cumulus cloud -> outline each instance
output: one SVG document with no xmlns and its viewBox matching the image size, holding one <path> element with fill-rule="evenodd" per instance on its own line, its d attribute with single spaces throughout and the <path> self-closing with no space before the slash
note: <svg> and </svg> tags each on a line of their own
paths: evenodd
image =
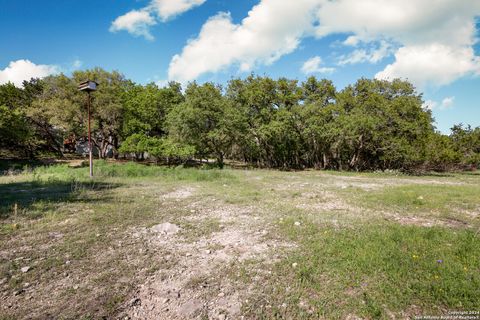
<svg viewBox="0 0 480 320">
<path fill-rule="evenodd" d="M 124 30 L 135 36 L 142 36 L 149 41 L 154 39 L 149 30 L 150 27 L 157 24 L 156 20 L 149 11 L 143 10 L 139 11 L 133 10 L 124 15 L 120 16 L 113 21 L 110 28 L 110 32 L 116 32 Z"/>
<path fill-rule="evenodd" d="M 150 31 L 151 27 L 156 25 L 160 21 L 165 22 L 195 7 L 203 4 L 207 0 L 151 0 L 149 5 L 139 10 L 133 10 L 123 15 L 116 18 L 112 23 L 110 28 L 110 32 L 126 31 L 135 36 L 142 36 L 148 40 L 153 40 L 154 38 Z"/>
<path fill-rule="evenodd" d="M 407 1 L 401 0 L 340 0 L 325 2 L 317 12 L 317 16 L 320 22 L 315 34 L 319 37 L 334 33 L 354 33 L 345 40 L 344 45 L 356 45 L 360 42 L 371 42 L 380 39 L 390 43 L 390 50 L 378 51 L 378 57 L 386 57 L 393 53 L 396 60 L 375 76 L 380 79 L 407 78 L 420 88 L 429 85 L 439 86 L 448 84 L 461 77 L 477 72 L 480 67 L 479 58 L 475 56 L 472 46 L 475 42 L 475 16 L 480 15 L 480 1 L 474 0 L 457 1 L 453 0 L 438 0 L 433 2 L 428 0 Z M 346 59 L 341 60 L 341 63 L 354 63 L 367 61 L 374 56 L 365 50 L 357 49 Z M 395 51 L 391 50 L 396 47 Z"/>
<path fill-rule="evenodd" d="M 203 26 L 197 38 L 190 40 L 183 49 L 182 53 L 174 56 L 169 66 L 169 79 L 183 82 L 195 79 L 206 72 L 215 72 L 236 63 L 242 71 L 247 71 L 259 64 L 270 65 L 284 55 L 293 52 L 298 46 L 301 40 L 309 31 L 313 30 L 313 16 L 312 7 L 319 0 L 300 0 L 294 1 L 263 0 L 249 12 L 247 17 L 238 24 L 233 23 L 229 13 L 221 13 L 209 19 Z"/>
<path fill-rule="evenodd" d="M 197 37 L 189 40 L 182 52 L 173 57 L 169 69 L 169 78 L 176 80 L 192 80 L 207 72 L 215 72 L 235 64 L 243 71 L 248 70 L 260 64 L 269 64 L 277 60 L 282 56 L 296 50 L 304 37 L 315 37 L 320 38 L 334 34 L 345 34 L 344 46 L 355 48 L 349 53 L 337 58 L 340 65 L 366 62 L 376 63 L 389 56 L 394 56 L 395 61 L 377 74 L 378 79 L 400 77 L 409 79 L 419 86 L 428 85 L 444 85 L 469 74 L 480 73 L 480 58 L 474 54 L 473 47 L 475 43 L 475 17 L 480 15 L 480 1 L 476 0 L 335 0 L 299 0 L 295 1 L 261 0 L 248 14 L 246 18 L 238 24 L 233 23 L 228 13 L 221 13 L 211 18 L 205 23 Z M 458 59 L 452 64 L 453 55 Z M 437 61 L 436 66 L 432 67 L 432 61 Z"/>
<path fill-rule="evenodd" d="M 436 43 L 431 44 L 408 46 L 400 48 L 395 54 L 395 62 L 386 66 L 384 70 L 376 74 L 376 78 L 383 79 L 389 79 L 400 78 L 407 79 L 420 87 L 424 87 L 429 84 L 442 85 L 446 85 L 465 75 L 480 69 L 479 58 L 475 56 L 473 48 L 463 46 L 457 47 Z"/>
<path fill-rule="evenodd" d="M 311 58 L 306 61 L 305 62 L 302 67 L 301 70 L 304 74 L 323 73 L 333 73 L 335 70 L 335 68 L 327 67 L 323 67 L 322 64 L 323 63 L 321 57 L 317 56 Z"/>
<path fill-rule="evenodd" d="M 24 80 L 28 81 L 32 78 L 42 78 L 47 76 L 53 74 L 60 72 L 60 68 L 55 65 L 38 65 L 28 60 L 22 60 L 24 59 L 10 62 L 8 66 L 4 69 L 0 71 L 0 84 L 11 82 L 17 87 L 21 87 Z"/>
<path fill-rule="evenodd" d="M 420 43 L 436 41 L 440 39 L 449 44 L 463 44 L 471 42 L 474 25 L 473 17 L 479 14 L 480 4 L 477 0 L 465 0 L 461 1 L 453 0 L 363 0 L 346 0 L 328 1 L 324 0 L 316 15 L 320 22 L 316 30 L 317 37 L 335 33 L 352 33 L 357 37 L 364 40 L 375 39 L 384 35 L 403 43 Z"/>
<path fill-rule="evenodd" d="M 447 97 L 443 99 L 440 103 L 432 100 L 429 100 L 425 101 L 424 106 L 424 108 L 431 110 L 437 109 L 444 110 L 452 108 L 454 104 L 455 97 L 453 96 L 449 97 Z"/>
<path fill-rule="evenodd" d="M 358 36 L 350 36 L 342 42 L 344 43 L 342 44 L 349 46 L 354 46 L 354 47 L 358 45 L 358 42 L 359 44 L 361 40 L 360 39 Z"/>
<path fill-rule="evenodd" d="M 388 42 L 383 40 L 379 42 L 378 46 L 373 46 L 367 49 L 363 48 L 361 49 L 357 49 L 347 55 L 343 55 L 339 57 L 339 65 L 355 64 L 360 63 L 366 62 L 373 63 L 377 63 L 392 54 L 393 50 L 393 46 Z M 346 41 L 347 43 L 351 43 L 355 46 L 359 45 L 358 44 L 357 40 L 352 40 L 350 36 Z M 352 43 L 357 42 L 354 44 Z"/>
<path fill-rule="evenodd" d="M 202 5 L 206 0 L 153 0 L 149 6 L 149 9 L 154 10 L 158 15 L 162 21 L 166 21 L 193 8 L 194 7 Z"/>
</svg>

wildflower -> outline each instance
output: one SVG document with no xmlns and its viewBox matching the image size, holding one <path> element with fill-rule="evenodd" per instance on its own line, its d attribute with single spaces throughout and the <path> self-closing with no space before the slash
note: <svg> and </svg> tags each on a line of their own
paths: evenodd
<svg viewBox="0 0 480 320">
<path fill-rule="evenodd" d="M 443 261 L 444 260 L 441 259 L 437 260 L 437 263 L 443 263 Z"/>
<path fill-rule="evenodd" d="M 418 259 L 418 256 L 414 254 L 415 255 L 412 255 L 413 260 L 414 259 Z"/>
</svg>

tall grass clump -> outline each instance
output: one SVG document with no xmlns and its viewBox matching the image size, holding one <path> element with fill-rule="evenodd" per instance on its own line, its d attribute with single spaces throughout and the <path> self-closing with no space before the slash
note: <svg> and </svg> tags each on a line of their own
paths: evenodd
<svg viewBox="0 0 480 320">
<path fill-rule="evenodd" d="M 94 173 L 95 179 L 110 178 L 161 178 L 166 180 L 181 181 L 212 181 L 221 180 L 229 181 L 236 178 L 232 173 L 227 170 L 216 169 L 192 168 L 184 168 L 183 166 L 173 167 L 140 164 L 132 162 L 122 163 L 116 163 L 100 160 L 94 162 Z M 88 179 L 88 167 L 72 168 L 65 164 L 55 165 L 39 167 L 33 170 L 33 175 L 35 179 L 48 179 L 54 177 L 61 180 L 73 180 L 71 179 L 83 180 Z"/>
</svg>

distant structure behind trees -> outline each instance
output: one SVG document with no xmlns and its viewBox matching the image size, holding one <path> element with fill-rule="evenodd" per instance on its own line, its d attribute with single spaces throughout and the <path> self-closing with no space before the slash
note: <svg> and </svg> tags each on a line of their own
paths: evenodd
<svg viewBox="0 0 480 320">
<path fill-rule="evenodd" d="M 453 127 L 449 136 L 436 132 L 431 112 L 423 107 L 422 97 L 410 83 L 401 80 L 385 81 L 362 79 L 338 92 L 330 80 L 311 77 L 302 83 L 284 78 L 274 79 L 252 75 L 244 79 L 232 79 L 225 88 L 213 83 L 198 84 L 193 81 L 183 91 L 180 84 L 173 82 L 162 88 L 152 83 L 144 86 L 136 84 L 117 72 L 109 72 L 98 68 L 90 70 L 77 71 L 70 77 L 59 75 L 24 82 L 23 89 L 8 83 L 0 86 L 0 151 L 5 154 L 27 157 L 36 157 L 43 154 L 54 154 L 61 157 L 70 152 L 77 152 L 85 148 L 86 126 L 85 96 L 77 91 L 77 84 L 85 79 L 91 79 L 101 84 L 93 96 L 93 143 L 97 157 L 128 157 L 140 160 L 147 158 L 167 164 L 181 163 L 193 158 L 198 159 L 214 158 L 221 167 L 226 159 L 236 160 L 260 167 L 291 169 L 311 168 L 347 170 L 437 170 L 478 169 L 480 164 L 480 129 L 460 124 Z"/>
</svg>

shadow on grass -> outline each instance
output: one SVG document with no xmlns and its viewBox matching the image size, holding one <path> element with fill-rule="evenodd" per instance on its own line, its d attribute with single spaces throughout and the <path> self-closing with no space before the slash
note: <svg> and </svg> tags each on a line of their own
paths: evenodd
<svg viewBox="0 0 480 320">
<path fill-rule="evenodd" d="M 442 172 L 431 172 L 420 174 L 417 176 L 432 177 L 446 177 L 465 176 L 480 176 L 480 171 L 469 171 L 465 170 L 467 171 L 462 171 Z"/>
<path fill-rule="evenodd" d="M 476 170 L 478 171 L 472 171 L 462 172 L 461 175 L 474 176 L 480 176 L 480 170 Z"/>
<path fill-rule="evenodd" d="M 82 197 L 82 193 L 89 191 L 99 191 L 117 188 L 121 184 L 108 183 L 91 181 L 85 182 L 81 182 L 74 180 L 68 181 L 54 180 L 52 181 L 40 181 L 18 182 L 4 184 L 0 184 L 0 218 L 3 219 L 7 218 L 13 214 L 21 215 L 24 209 L 28 209 L 37 204 L 53 204 L 63 202 L 93 202 L 106 200 L 104 195 L 92 197 Z"/>
<path fill-rule="evenodd" d="M 440 172 L 426 172 L 428 173 L 413 174 L 412 176 L 420 177 L 424 177 L 445 178 L 450 178 L 455 177 L 455 175 L 454 173 Z"/>
<path fill-rule="evenodd" d="M 37 167 L 42 166 L 53 164 L 56 161 L 45 159 L 40 160 L 30 159 L 0 159 L 0 175 L 4 175 L 21 172 L 27 169 L 33 169 Z"/>
</svg>

